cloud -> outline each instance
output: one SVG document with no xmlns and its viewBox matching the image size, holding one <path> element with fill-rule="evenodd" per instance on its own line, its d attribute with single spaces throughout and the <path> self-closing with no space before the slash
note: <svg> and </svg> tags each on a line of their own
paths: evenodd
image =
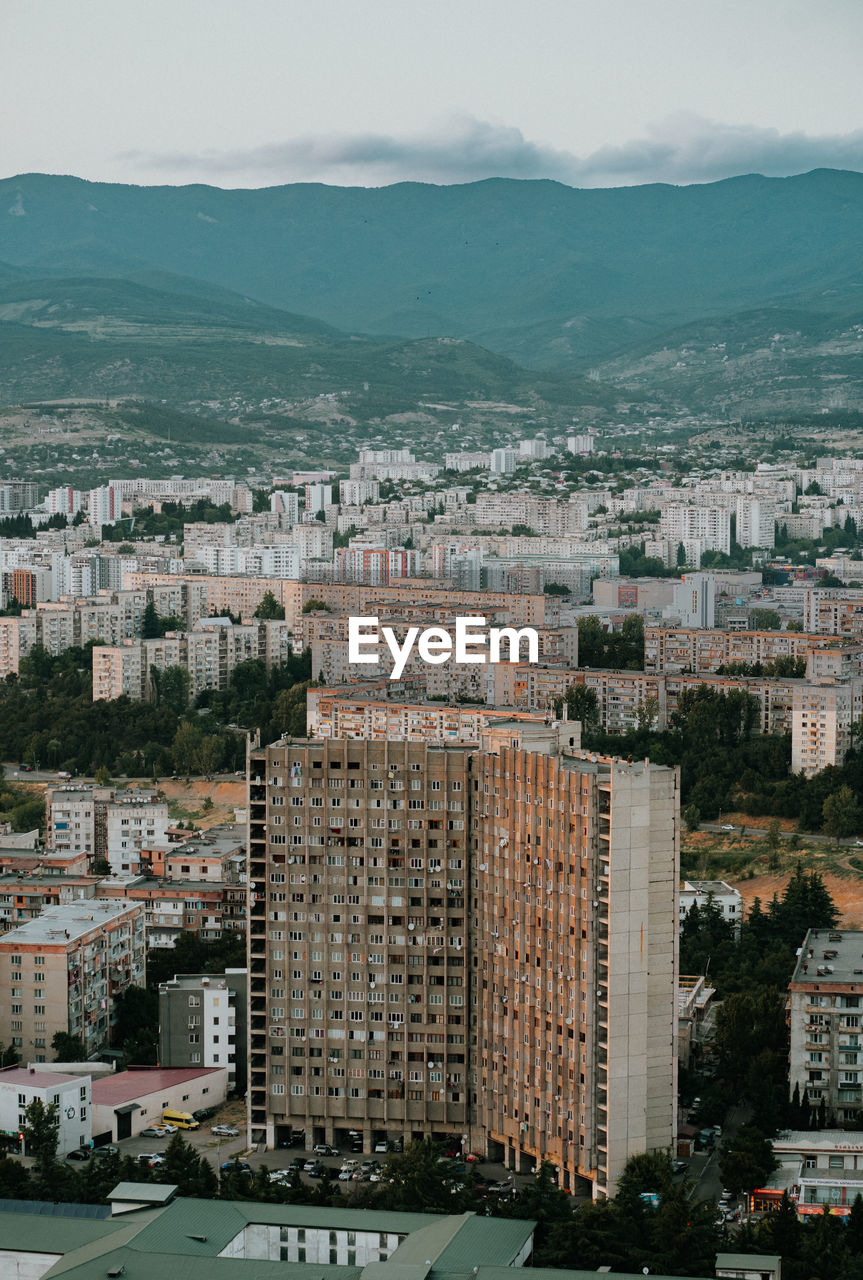
<svg viewBox="0 0 863 1280">
<path fill-rule="evenodd" d="M 263 184 L 304 181 L 348 185 L 379 186 L 401 181 L 456 183 L 495 177 L 554 179 L 572 186 L 599 187 L 661 182 L 680 184 L 711 181 L 748 172 L 780 177 L 821 167 L 863 170 L 863 130 L 834 135 L 782 134 L 777 129 L 717 122 L 682 111 L 648 127 L 642 137 L 581 156 L 529 141 L 520 129 L 462 116 L 450 118 L 424 134 L 400 137 L 386 134 L 311 135 L 247 149 L 172 153 L 126 152 L 116 158 L 168 174 L 176 181 L 207 180 L 222 184 Z"/>
</svg>

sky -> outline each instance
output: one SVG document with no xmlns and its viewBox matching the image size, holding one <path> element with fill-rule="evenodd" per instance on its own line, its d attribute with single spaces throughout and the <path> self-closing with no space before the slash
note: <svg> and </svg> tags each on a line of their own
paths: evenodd
<svg viewBox="0 0 863 1280">
<path fill-rule="evenodd" d="M 0 6 L 0 177 L 29 172 L 64 173 L 100 181 L 258 187 L 298 181 L 374 187 L 405 180 L 452 184 L 490 177 L 548 178 L 581 187 L 703 182 L 752 171 L 778 177 L 823 166 L 863 170 L 863 96 L 860 92 L 863 16 L 860 0 L 439 0 L 8 0 Z"/>
</svg>

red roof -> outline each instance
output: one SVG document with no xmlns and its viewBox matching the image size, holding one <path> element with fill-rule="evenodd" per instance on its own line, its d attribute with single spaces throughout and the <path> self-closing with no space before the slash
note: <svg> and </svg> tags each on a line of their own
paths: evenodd
<svg viewBox="0 0 863 1280">
<path fill-rule="evenodd" d="M 10 1067 L 0 1070 L 0 1084 L 26 1085 L 42 1089 L 46 1089 L 54 1085 L 68 1083 L 83 1078 L 72 1074 L 46 1071 L 31 1071 L 25 1067 Z"/>
<path fill-rule="evenodd" d="M 153 1093 L 170 1089 L 225 1070 L 224 1068 L 187 1068 L 183 1069 L 155 1068 L 133 1068 L 92 1081 L 92 1105 L 113 1105 L 122 1104 Z"/>
</svg>

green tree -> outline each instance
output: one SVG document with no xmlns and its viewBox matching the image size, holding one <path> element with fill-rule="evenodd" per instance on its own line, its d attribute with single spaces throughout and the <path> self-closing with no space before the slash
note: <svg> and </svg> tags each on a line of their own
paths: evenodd
<svg viewBox="0 0 863 1280">
<path fill-rule="evenodd" d="M 700 825 L 701 817 L 700 811 L 696 805 L 691 804 L 685 808 L 682 815 L 688 832 L 692 833 L 698 830 Z"/>
<path fill-rule="evenodd" d="M 260 619 L 271 620 L 284 620 L 285 616 L 285 610 L 283 606 L 279 604 L 271 590 L 267 590 L 264 594 L 254 614 L 254 616 Z"/>
<path fill-rule="evenodd" d="M 145 639 L 161 638 L 162 632 L 161 620 L 153 600 L 148 600 L 142 616 L 141 629 L 141 637 Z"/>
<path fill-rule="evenodd" d="M 58 1108 L 56 1103 L 44 1104 L 40 1098 L 34 1098 L 24 1109 L 25 1121 L 23 1131 L 27 1154 L 34 1157 L 41 1172 L 56 1160 L 59 1131 Z"/>
<path fill-rule="evenodd" d="M 570 685 L 566 691 L 563 700 L 556 700 L 555 706 L 556 714 L 560 716 L 565 705 L 569 720 L 581 722 L 583 733 L 587 733 L 592 729 L 598 726 L 600 717 L 598 698 L 595 690 L 584 685 Z"/>
<path fill-rule="evenodd" d="M 54 1062 L 83 1062 L 87 1056 L 83 1041 L 80 1037 L 59 1030 L 52 1036 L 51 1047 L 55 1054 Z"/>
<path fill-rule="evenodd" d="M 736 1135 L 733 1142 L 724 1148 L 720 1155 L 719 1166 L 724 1186 L 735 1195 L 745 1192 L 749 1194 L 764 1183 L 769 1176 L 778 1166 L 770 1141 L 756 1130 L 744 1126 Z"/>
<path fill-rule="evenodd" d="M 850 836 L 860 829 L 861 811 L 857 798 L 849 785 L 843 784 L 825 799 L 822 810 L 823 820 L 823 827 L 826 833 L 838 839 Z"/>
<path fill-rule="evenodd" d="M 750 611 L 749 618 L 751 628 L 755 630 L 781 630 L 782 625 L 781 618 L 776 610 L 769 608 L 755 608 Z"/>
<path fill-rule="evenodd" d="M 415 1140 L 408 1145 L 403 1154 L 391 1156 L 384 1167 L 377 1202 L 379 1207 L 397 1211 L 458 1212 L 459 1197 L 453 1193 L 453 1185 L 456 1180 L 455 1161 L 441 1157 L 439 1146 L 428 1140 Z"/>
<path fill-rule="evenodd" d="M 685 567 L 687 562 L 686 550 L 683 541 L 678 544 L 676 555 L 676 563 L 679 568 Z"/>
</svg>

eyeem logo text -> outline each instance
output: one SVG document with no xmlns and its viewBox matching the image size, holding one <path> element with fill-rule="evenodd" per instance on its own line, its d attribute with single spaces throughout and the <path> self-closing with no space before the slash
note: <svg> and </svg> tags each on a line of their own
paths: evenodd
<svg viewBox="0 0 863 1280">
<path fill-rule="evenodd" d="M 539 639 L 535 628 L 487 627 L 485 616 L 456 618 L 454 633 L 438 625 L 423 629 L 413 625 L 408 628 L 403 641 L 399 641 L 392 627 L 379 627 L 379 617 L 350 617 L 348 626 L 348 659 L 351 664 L 379 664 L 379 644 L 384 641 L 393 659 L 394 664 L 389 679 L 399 679 L 415 647 L 420 660 L 436 666 L 452 658 L 458 664 L 478 664 L 522 661 L 521 647 L 524 641 L 527 648 L 526 660 L 535 664 L 539 657 Z M 501 656 L 505 646 L 507 656 Z"/>
</svg>

